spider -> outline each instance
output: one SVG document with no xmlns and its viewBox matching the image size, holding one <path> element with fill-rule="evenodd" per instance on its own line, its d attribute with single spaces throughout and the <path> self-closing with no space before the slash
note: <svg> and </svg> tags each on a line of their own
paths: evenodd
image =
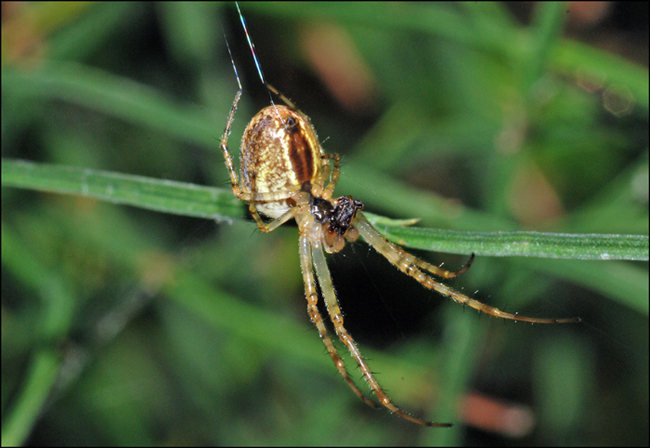
<svg viewBox="0 0 650 448">
<path fill-rule="evenodd" d="M 324 253 L 336 253 L 342 250 L 347 242 L 355 243 L 359 236 L 397 268 L 423 285 L 459 303 L 500 318 L 526 322 L 547 324 L 577 322 L 579 318 L 555 319 L 532 318 L 508 313 L 475 300 L 435 280 L 431 275 L 447 279 L 455 278 L 468 270 L 474 259 L 474 253 L 462 269 L 455 271 L 447 271 L 417 258 L 389 241 L 376 230 L 362 213 L 363 203 L 348 196 L 333 198 L 334 190 L 340 175 L 340 154 L 325 154 L 309 118 L 298 109 L 295 104 L 264 80 L 243 16 L 239 10 L 240 17 L 261 79 L 268 90 L 281 99 L 284 105 L 274 104 L 264 108 L 251 119 L 243 134 L 240 150 L 240 180 L 234 166 L 228 145 L 231 128 L 243 90 L 233 62 L 239 86 L 220 143 L 234 194 L 239 199 L 248 202 L 250 212 L 261 232 L 268 233 L 292 219 L 296 221 L 299 231 L 299 253 L 308 313 L 337 369 L 349 386 L 365 403 L 374 408 L 384 407 L 403 418 L 421 425 L 435 427 L 451 427 L 450 423 L 429 422 L 414 417 L 393 404 L 375 378 L 351 335 L 346 329 Z M 379 401 L 380 405 L 366 397 L 352 380 L 330 337 L 318 308 L 319 296 L 317 289 L 317 281 L 336 334 L 358 365 L 366 382 Z M 262 215 L 271 219 L 267 223 L 262 219 Z"/>
<path fill-rule="evenodd" d="M 447 271 L 417 258 L 386 239 L 373 227 L 361 211 L 364 207 L 363 203 L 348 196 L 333 198 L 334 189 L 339 179 L 341 158 L 339 154 L 326 154 L 320 144 L 310 120 L 287 98 L 267 83 L 267 88 L 281 99 L 286 105 L 271 105 L 258 112 L 247 125 L 242 138 L 240 151 L 241 177 L 239 181 L 228 146 L 231 127 L 242 93 L 241 88 L 236 94 L 220 144 L 229 174 L 234 195 L 249 204 L 249 210 L 261 232 L 268 233 L 294 218 L 299 228 L 299 251 L 309 315 L 337 369 L 353 391 L 367 404 L 375 408 L 380 407 L 364 395 L 350 378 L 343 361 L 333 344 L 318 308 L 319 296 L 316 285 L 317 280 L 336 334 L 355 360 L 370 388 L 381 404 L 397 415 L 420 425 L 449 428 L 449 423 L 428 422 L 412 416 L 394 405 L 378 383 L 352 337 L 345 328 L 343 315 L 340 309 L 324 253 L 336 253 L 344 248 L 346 241 L 355 242 L 359 236 L 401 271 L 426 287 L 452 299 L 457 302 L 496 317 L 518 321 L 547 324 L 577 322 L 578 318 L 556 319 L 533 318 L 508 313 L 475 300 L 435 280 L 430 274 L 446 279 L 457 277 L 468 270 L 474 259 L 474 253 L 462 269 L 455 271 Z M 261 215 L 272 219 L 268 222 L 263 221 Z"/>
</svg>

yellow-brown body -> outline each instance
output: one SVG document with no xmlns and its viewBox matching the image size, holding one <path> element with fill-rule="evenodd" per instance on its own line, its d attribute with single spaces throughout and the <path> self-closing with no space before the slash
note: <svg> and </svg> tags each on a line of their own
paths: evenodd
<svg viewBox="0 0 650 448">
<path fill-rule="evenodd" d="M 282 105 L 272 105 L 261 110 L 249 123 L 242 137 L 240 157 L 242 193 L 255 193 L 261 197 L 266 194 L 284 191 L 311 191 L 311 187 L 321 174 L 324 152 L 318 141 L 316 133 L 307 116 L 299 112 Z M 293 204 L 289 199 L 280 201 L 264 201 L 256 202 L 256 209 L 264 215 L 275 219 L 286 213 Z"/>
</svg>

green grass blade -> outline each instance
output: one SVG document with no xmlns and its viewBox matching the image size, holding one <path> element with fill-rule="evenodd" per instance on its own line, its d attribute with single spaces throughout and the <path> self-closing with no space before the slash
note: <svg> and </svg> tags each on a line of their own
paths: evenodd
<svg viewBox="0 0 650 448">
<path fill-rule="evenodd" d="M 647 235 L 562 234 L 525 231 L 503 232 L 478 232 L 456 231 L 410 227 L 404 227 L 398 224 L 387 225 L 388 220 L 369 214 L 369 218 L 383 234 L 396 243 L 413 248 L 434 251 L 505 257 L 510 256 L 517 256 L 590 260 L 632 260 L 647 261 L 649 256 L 649 239 Z"/>
<path fill-rule="evenodd" d="M 75 194 L 121 204 L 137 206 L 142 208 L 180 215 L 216 219 L 242 217 L 242 206 L 229 190 L 186 183 L 95 170 L 2 159 L 2 185 L 62 193 Z M 648 260 L 648 236 L 640 235 L 560 234 L 533 232 L 474 232 L 405 227 L 401 221 L 394 225 L 386 225 L 392 221 L 368 213 L 370 220 L 391 240 L 406 247 L 434 251 L 496 256 L 519 256 L 592 260 Z"/>
<path fill-rule="evenodd" d="M 162 212 L 211 219 L 219 219 L 241 217 L 243 209 L 241 203 L 233 196 L 232 191 L 223 189 L 192 184 L 96 170 L 2 159 L 2 185 L 68 194 L 75 194 L 107 201 L 117 204 L 131 205 Z"/>
</svg>

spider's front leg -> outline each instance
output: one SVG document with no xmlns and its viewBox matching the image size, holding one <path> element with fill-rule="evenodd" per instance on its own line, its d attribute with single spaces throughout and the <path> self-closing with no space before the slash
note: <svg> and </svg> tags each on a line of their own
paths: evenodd
<svg viewBox="0 0 650 448">
<path fill-rule="evenodd" d="M 428 422 L 418 419 L 403 411 L 392 403 L 375 378 L 353 339 L 344 326 L 343 314 L 340 309 L 324 253 L 324 244 L 330 253 L 342 250 L 344 238 L 352 242 L 359 234 L 349 226 L 356 213 L 362 208 L 363 204 L 348 197 L 341 197 L 332 203 L 322 200 L 314 201 L 309 212 L 297 216 L 300 232 L 300 256 L 310 317 L 319 330 L 321 336 L 337 368 L 353 391 L 368 404 L 373 405 L 371 401 L 365 397 L 351 380 L 343 363 L 330 340 L 317 308 L 318 296 L 312 268 L 313 264 L 331 321 L 340 340 L 346 347 L 358 365 L 367 383 L 382 405 L 398 415 L 412 422 L 426 426 L 448 427 L 452 424 Z M 331 235 L 341 237 L 332 240 Z"/>
<path fill-rule="evenodd" d="M 332 282 L 320 239 L 313 239 L 309 241 L 305 241 L 304 244 L 311 244 L 311 252 L 321 291 L 324 297 L 328 312 L 338 337 L 354 358 L 371 390 L 377 397 L 382 405 L 403 418 L 421 425 L 435 427 L 449 427 L 453 425 L 445 423 L 428 422 L 417 418 L 405 412 L 393 404 L 375 378 L 355 342 L 344 326 L 344 320 Z M 361 395 L 358 389 L 351 382 L 346 372 L 344 376 L 355 392 L 367 402 L 370 401 Z M 335 363 L 339 368 L 336 358 Z"/>
<path fill-rule="evenodd" d="M 465 267 L 451 276 L 441 275 L 429 268 L 431 265 L 408 253 L 398 246 L 390 242 L 377 231 L 359 211 L 353 224 L 365 241 L 401 271 L 413 278 L 428 289 L 433 290 L 457 302 L 493 316 L 505 319 L 532 323 L 551 324 L 581 322 L 580 318 L 547 319 L 541 318 L 534 318 L 508 313 L 482 303 L 463 294 L 437 281 L 422 271 L 423 269 L 446 278 L 450 278 L 466 271 L 473 259 L 473 256 Z"/>
<path fill-rule="evenodd" d="M 349 386 L 365 403 L 374 408 L 378 408 L 380 406 L 370 400 L 359 390 L 350 377 L 346 369 L 343 361 L 333 344 L 317 306 L 319 299 L 316 287 L 316 283 L 313 272 L 310 241 L 306 235 L 301 235 L 299 242 L 300 250 L 300 260 L 303 277 L 306 298 L 308 303 L 307 308 L 310 317 L 326 347 L 329 354 L 338 370 Z"/>
</svg>

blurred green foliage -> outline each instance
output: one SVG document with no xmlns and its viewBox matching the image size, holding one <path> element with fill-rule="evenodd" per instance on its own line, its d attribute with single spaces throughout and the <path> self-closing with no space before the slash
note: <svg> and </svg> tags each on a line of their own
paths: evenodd
<svg viewBox="0 0 650 448">
<path fill-rule="evenodd" d="M 544 326 L 507 323 L 476 314 L 421 288 L 358 243 L 329 260 L 348 328 L 395 403 L 421 417 L 457 423 L 450 430 L 422 428 L 366 406 L 342 382 L 306 316 L 294 228 L 287 225 L 265 236 L 244 219 L 211 221 L 110 204 L 86 198 L 2 188 L 2 444 L 110 445 L 337 444 L 648 444 L 648 262 L 596 261 L 478 257 L 469 273 L 449 283 L 480 300 L 509 311 L 540 317 L 583 317 L 580 325 Z M 267 78 L 312 118 L 327 151 L 344 154 L 339 192 L 363 200 L 368 210 L 397 218 L 421 218 L 422 226 L 475 231 L 533 230 L 562 233 L 648 234 L 648 70 L 618 56 L 562 37 L 566 26 L 566 4 L 538 4 L 524 26 L 499 4 L 262 4 L 241 4 Z M 234 154 L 247 119 L 270 101 L 258 78 L 233 4 L 30 3 L 3 8 L 2 63 L 2 157 L 230 188 L 218 143 L 237 88 L 222 34 L 229 40 L 245 89 L 230 143 Z M 520 439 L 477 429 L 461 406 L 474 393 L 530 408 L 536 425 Z M 347 51 L 360 60 L 366 96 L 333 98 L 355 65 L 345 65 Z M 433 262 L 459 267 L 463 258 L 417 252 Z M 333 70 L 335 82 L 316 60 L 334 52 L 324 65 Z M 361 376 L 347 356 L 353 378 Z"/>
</svg>

